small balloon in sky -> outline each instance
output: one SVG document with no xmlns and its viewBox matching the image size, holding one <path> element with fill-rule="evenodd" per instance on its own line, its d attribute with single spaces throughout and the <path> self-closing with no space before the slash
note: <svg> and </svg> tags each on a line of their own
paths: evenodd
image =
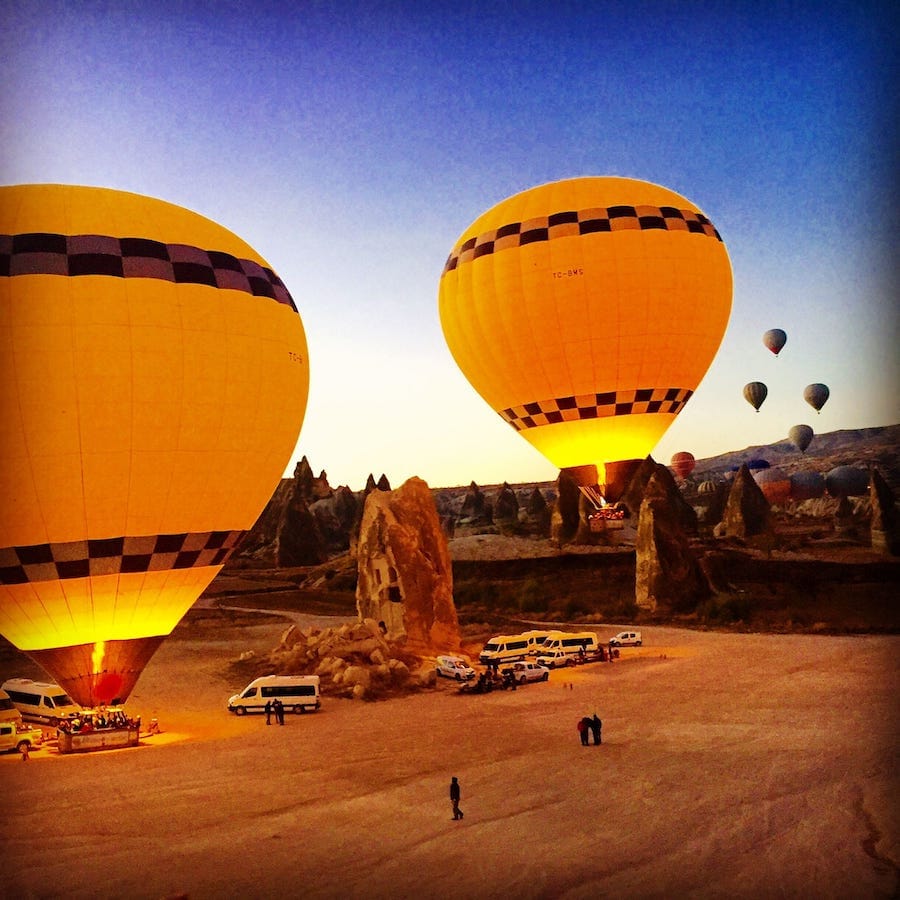
<svg viewBox="0 0 900 900">
<path fill-rule="evenodd" d="M 108 189 L 62 185 L 0 187 L 0 242 L 5 260 L 0 276 L 0 423 L 0 633 L 35 660 L 83 707 L 125 701 L 153 653 L 222 567 L 272 495 L 291 456 L 304 416 L 310 379 L 304 327 L 286 287 L 262 257 L 236 235 L 204 217 L 161 200 Z"/>
<path fill-rule="evenodd" d="M 803 453 L 808 448 L 814 436 L 813 430 L 810 426 L 803 424 L 793 426 L 789 431 L 788 436 L 792 444 Z"/>
<path fill-rule="evenodd" d="M 765 332 L 763 336 L 763 344 L 777 357 L 780 352 L 785 345 L 787 338 L 786 332 L 781 329 L 774 328 Z"/>
<path fill-rule="evenodd" d="M 761 406 L 767 397 L 768 389 L 764 383 L 756 381 L 746 384 L 743 389 L 743 395 L 746 401 L 758 412 Z"/>
<path fill-rule="evenodd" d="M 687 451 L 679 451 L 672 456 L 670 462 L 670 466 L 677 476 L 683 479 L 688 477 L 695 468 L 696 462 L 694 455 Z"/>
<path fill-rule="evenodd" d="M 824 384 L 816 383 L 805 386 L 803 396 L 806 402 L 814 408 L 818 414 L 829 398 L 831 390 Z"/>
<path fill-rule="evenodd" d="M 613 177 L 582 177 L 538 186 L 505 199 L 479 217 L 462 233 L 452 249 L 440 279 L 439 308 L 444 337 L 457 364 L 484 400 L 557 468 L 566 469 L 584 489 L 597 485 L 607 502 L 618 498 L 636 469 L 689 401 L 718 351 L 731 311 L 732 272 L 725 246 L 714 225 L 692 202 L 669 189 L 643 181 Z"/>
</svg>

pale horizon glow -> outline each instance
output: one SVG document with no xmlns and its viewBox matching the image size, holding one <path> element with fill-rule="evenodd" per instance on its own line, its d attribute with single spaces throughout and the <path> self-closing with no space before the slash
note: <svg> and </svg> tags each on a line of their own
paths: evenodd
<svg viewBox="0 0 900 900">
<path fill-rule="evenodd" d="M 661 2 L 525 2 L 511 6 L 412 2 L 180 3 L 172 11 L 138 4 L 19 2 L 5 4 L 0 32 L 2 144 L 0 183 L 53 182 L 98 185 L 147 194 L 195 210 L 237 233 L 268 260 L 293 294 L 307 331 L 311 373 L 307 418 L 285 475 L 304 457 L 333 484 L 361 489 L 370 473 L 397 485 L 417 475 L 434 487 L 555 480 L 558 471 L 485 405 L 458 370 L 443 340 L 437 312 L 438 280 L 457 236 L 481 213 L 509 195 L 544 182 L 582 175 L 617 175 L 657 182 L 691 199 L 714 221 L 730 253 L 735 285 L 731 320 L 717 358 L 698 390 L 652 453 L 662 463 L 682 449 L 700 458 L 785 439 L 791 426 L 808 423 L 817 433 L 900 423 L 898 346 L 896 128 L 897 7 L 886 3 L 708 3 L 696 8 Z M 805 384 L 826 382 L 832 395 L 819 416 L 801 397 Z M 758 415 L 740 396 L 745 382 L 765 381 L 770 394 Z M 777 359 L 761 342 L 769 328 L 785 329 L 788 342 Z"/>
</svg>

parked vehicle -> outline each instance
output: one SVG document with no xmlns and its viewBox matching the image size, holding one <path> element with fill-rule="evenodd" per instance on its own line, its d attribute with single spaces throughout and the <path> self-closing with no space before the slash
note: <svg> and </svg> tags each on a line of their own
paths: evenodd
<svg viewBox="0 0 900 900">
<path fill-rule="evenodd" d="M 525 662 L 517 662 L 508 667 L 501 669 L 501 674 L 505 677 L 511 676 L 518 684 L 523 685 L 528 682 L 539 681 L 547 681 L 549 677 L 549 668 L 531 661 Z"/>
<path fill-rule="evenodd" d="M 266 703 L 280 700 L 286 710 L 297 714 L 320 709 L 320 678 L 316 675 L 271 675 L 257 678 L 238 694 L 232 696 L 228 701 L 228 710 L 238 715 L 243 715 L 249 712 L 264 712 Z"/>
<path fill-rule="evenodd" d="M 537 662 L 542 665 L 551 665 L 555 667 L 565 664 L 561 662 L 560 652 L 570 659 L 589 653 L 597 652 L 599 645 L 595 632 L 582 632 L 578 633 L 558 632 L 547 639 L 540 654 L 538 655 Z"/>
<path fill-rule="evenodd" d="M 12 678 L 3 683 L 2 687 L 20 713 L 24 720 L 48 724 L 55 727 L 62 720 L 75 717 L 81 712 L 59 685 L 52 683 L 36 682 L 30 679 Z"/>
<path fill-rule="evenodd" d="M 627 646 L 625 645 L 642 646 L 641 632 L 637 631 L 624 631 L 611 638 L 609 642 L 610 646 Z"/>
<path fill-rule="evenodd" d="M 40 746 L 43 739 L 43 733 L 40 728 L 36 728 L 30 725 L 20 723 L 13 721 L 2 721 L 0 725 L 0 752 L 22 751 L 24 745 L 29 749 Z"/>
<path fill-rule="evenodd" d="M 493 637 L 486 643 L 479 657 L 481 663 L 487 665 L 495 665 L 517 661 L 525 659 L 529 645 L 528 638 L 523 635 L 504 636 L 502 635 Z"/>
<path fill-rule="evenodd" d="M 22 719 L 21 713 L 13 703 L 6 691 L 0 690 L 0 721 L 11 721 L 21 723 Z"/>
<path fill-rule="evenodd" d="M 453 678 L 458 681 L 462 681 L 474 678 L 476 673 L 462 658 L 453 656 L 437 656 L 436 674 L 448 678 Z"/>
<path fill-rule="evenodd" d="M 560 648 L 551 652 L 546 652 L 537 657 L 537 664 L 548 669 L 565 667 L 571 665 L 576 665 L 572 657 Z"/>
<path fill-rule="evenodd" d="M 527 656 L 537 656 L 542 650 L 546 639 L 552 635 L 556 634 L 559 632 L 544 630 L 530 630 L 532 631 L 523 632 L 521 636 L 526 639 L 528 643 Z"/>
</svg>

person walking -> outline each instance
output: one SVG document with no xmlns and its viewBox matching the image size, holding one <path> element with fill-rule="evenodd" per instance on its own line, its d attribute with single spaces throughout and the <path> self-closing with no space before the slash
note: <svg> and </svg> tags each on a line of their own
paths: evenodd
<svg viewBox="0 0 900 900">
<path fill-rule="evenodd" d="M 588 729 L 590 720 L 586 717 L 579 719 L 576 726 L 578 731 L 581 743 L 583 746 L 587 746 L 589 741 L 589 733 Z"/>
<path fill-rule="evenodd" d="M 596 712 L 595 712 L 591 720 L 591 729 L 593 736 L 595 745 L 598 745 L 602 743 L 601 735 L 602 723 Z"/>
<path fill-rule="evenodd" d="M 266 721 L 266 725 L 270 725 L 271 723 L 272 705 L 271 701 L 267 701 L 264 708 Z"/>
<path fill-rule="evenodd" d="M 454 820 L 460 820 L 464 818 L 463 813 L 459 807 L 460 799 L 460 786 L 457 777 L 453 776 L 451 780 L 449 791 Z"/>
</svg>

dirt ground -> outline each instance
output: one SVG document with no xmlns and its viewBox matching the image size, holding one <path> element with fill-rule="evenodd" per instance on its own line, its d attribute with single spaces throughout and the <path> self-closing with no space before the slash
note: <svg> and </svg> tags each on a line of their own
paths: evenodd
<svg viewBox="0 0 900 900">
<path fill-rule="evenodd" d="M 623 649 L 619 661 L 553 672 L 549 682 L 485 696 L 460 695 L 453 683 L 441 681 L 434 692 L 368 704 L 325 698 L 322 710 L 267 727 L 261 716 L 235 717 L 225 711 L 226 697 L 242 688 L 228 665 L 242 650 L 274 647 L 285 621 L 263 618 L 260 625 L 212 629 L 180 627 L 151 660 L 127 706 L 147 723 L 155 715 L 164 730 L 133 749 L 61 756 L 47 744 L 23 762 L 15 753 L 0 758 L 3 805 L 0 896 L 88 898 L 240 897 L 431 898 L 762 897 L 895 898 L 900 887 L 898 668 L 900 637 L 722 634 L 644 627 L 644 647 Z M 603 720 L 603 744 L 583 748 L 575 730 L 576 719 L 596 711 Z M 464 821 L 452 821 L 447 785 L 454 774 L 461 780 Z"/>
</svg>

